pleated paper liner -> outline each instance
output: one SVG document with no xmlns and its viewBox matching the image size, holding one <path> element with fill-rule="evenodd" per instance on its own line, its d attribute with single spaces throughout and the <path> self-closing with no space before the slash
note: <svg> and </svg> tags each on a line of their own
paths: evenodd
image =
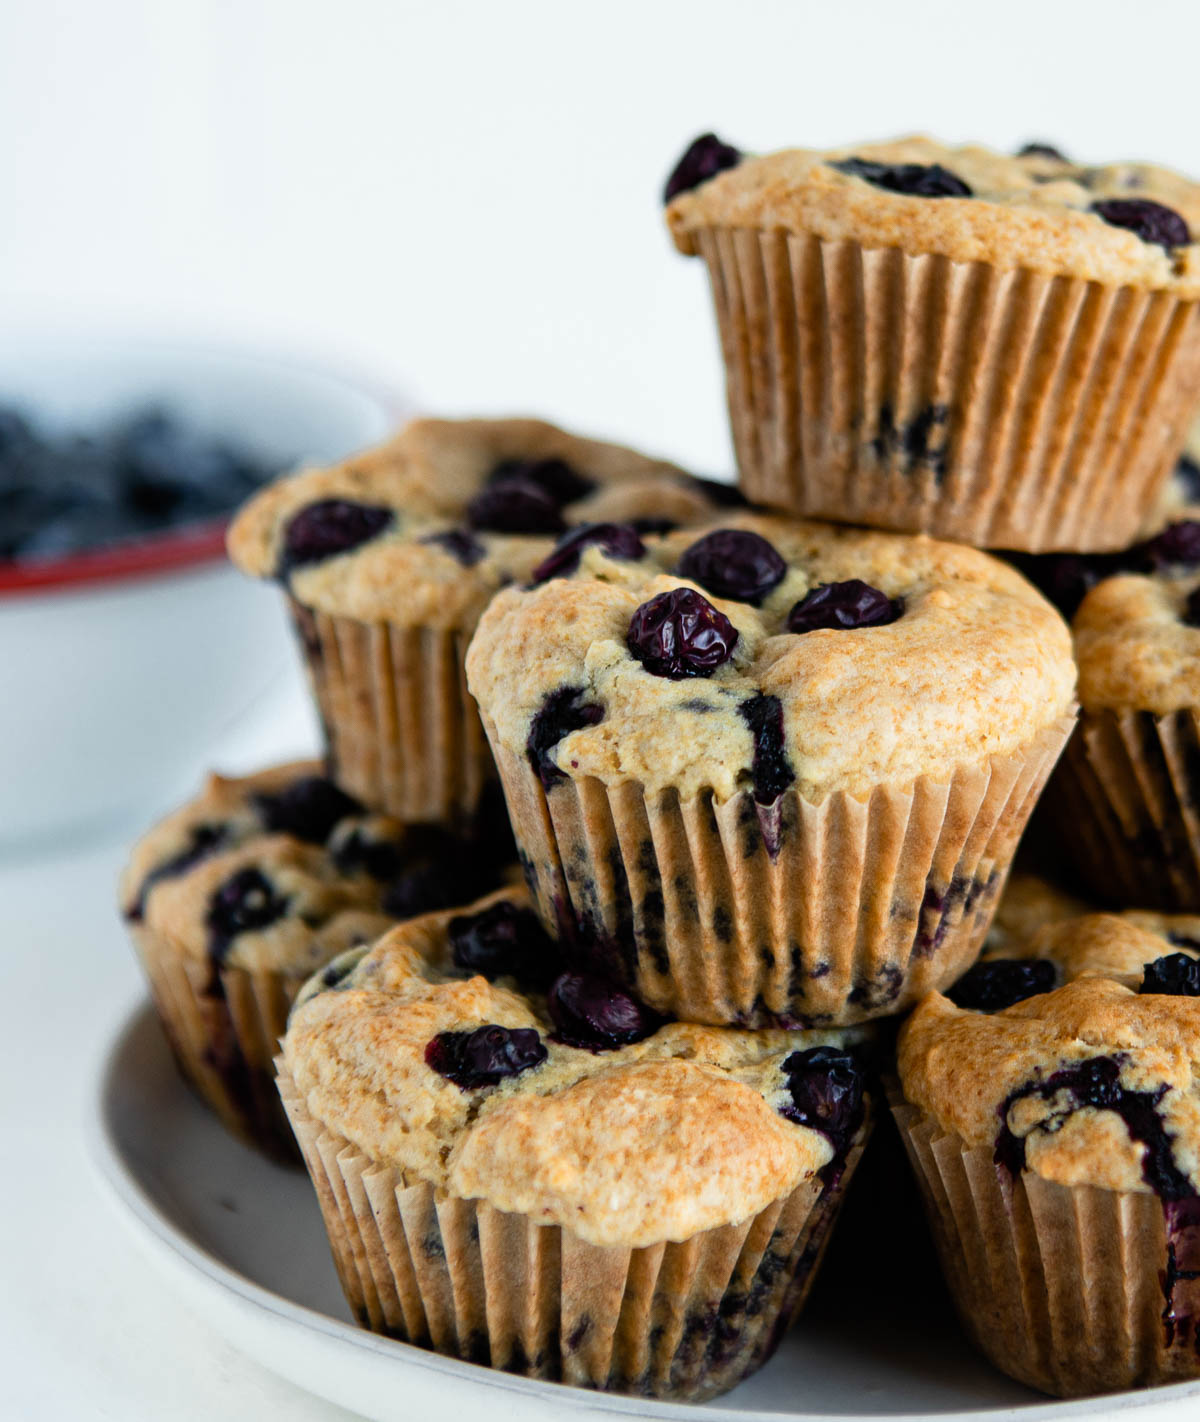
<svg viewBox="0 0 1200 1422">
<path fill-rule="evenodd" d="M 961 766 L 945 782 L 922 776 L 907 790 L 880 785 L 864 800 L 840 792 L 815 805 L 791 790 L 769 807 L 758 806 L 748 791 L 719 804 L 710 791 L 684 801 L 672 790 L 648 797 L 636 781 L 609 787 L 593 777 L 556 783 L 547 793 L 526 759 L 492 739 L 515 833 L 537 909 L 550 931 L 657 1010 L 691 1022 L 759 1028 L 845 1024 L 898 1013 L 929 990 L 950 984 L 974 961 L 988 929 L 1019 837 L 1073 724 L 1073 715 L 1052 723 L 1016 752 Z"/>
<path fill-rule="evenodd" d="M 970 1148 L 898 1098 L 892 1106 L 923 1194 L 944 1272 L 966 1329 L 995 1365 L 1008 1374 L 1051 1395 L 1077 1396 L 1200 1377 L 1197 1324 L 1200 1319 L 1200 1280 L 1179 1277 L 1200 1267 L 1200 1200 L 1166 1205 L 1154 1194 L 1052 1184 L 1027 1171 L 1014 1178 L 994 1163 L 992 1147 Z"/>
<path fill-rule="evenodd" d="M 134 938 L 149 981 L 154 1004 L 181 1074 L 232 1133 L 277 1159 L 297 1160 L 295 1140 L 275 1088 L 274 1060 L 292 1002 L 306 978 L 269 971 L 256 972 L 192 958 L 158 934 L 135 927 Z"/>
<path fill-rule="evenodd" d="M 1200 912 L 1200 712 L 1189 710 L 1158 716 L 1146 711 L 1083 711 L 1078 728 L 1048 786 L 1043 814 L 1047 825 L 1072 862 L 1083 883 L 1098 902 L 1189 912 Z"/>
<path fill-rule="evenodd" d="M 797 514 L 933 535 L 985 547 L 1032 551 L 1119 549 L 1134 541 L 1181 451 L 1200 384 L 1200 319 L 1198 303 L 1155 292 L 996 267 L 775 231 L 711 228 L 697 233 L 697 248 L 708 264 L 726 368 L 728 401 L 742 489 L 750 499 Z"/>
<path fill-rule="evenodd" d="M 366 1328 L 446 1354 L 535 1378 L 662 1399 L 697 1401 L 722 1393 L 765 1363 L 805 1300 L 869 1130 L 865 1124 L 830 1186 L 814 1177 L 741 1224 L 712 1228 L 685 1241 L 632 1249 L 590 1245 L 565 1229 L 497 1210 L 483 1201 L 445 1197 L 425 1182 L 408 1183 L 396 1168 L 372 1160 L 354 1145 L 310 1116 L 280 1058 L 278 1087 L 317 1192 L 342 1286 L 355 1317 Z"/>
<path fill-rule="evenodd" d="M 326 737 L 330 773 L 343 788 L 371 807 L 406 821 L 468 828 L 495 770 L 474 702 L 467 691 L 464 663 L 469 632 L 365 622 L 315 611 L 293 600 L 290 606 Z"/>
</svg>

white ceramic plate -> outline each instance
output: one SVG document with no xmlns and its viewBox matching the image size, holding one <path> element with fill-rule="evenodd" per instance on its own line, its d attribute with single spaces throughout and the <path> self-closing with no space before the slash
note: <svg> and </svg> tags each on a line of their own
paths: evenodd
<svg viewBox="0 0 1200 1422">
<path fill-rule="evenodd" d="M 148 1006 L 124 1024 L 107 1055 L 88 1128 L 93 1157 L 123 1213 L 171 1285 L 231 1343 L 302 1387 L 380 1422 L 452 1418 L 457 1422 L 523 1422 L 606 1415 L 735 1422 L 926 1417 L 945 1422 L 1068 1422 L 1128 1415 L 1129 1422 L 1167 1422 L 1195 1414 L 1200 1384 L 1184 1384 L 1082 1402 L 1052 1403 L 999 1375 L 969 1348 L 936 1290 L 894 1260 L 832 1257 L 808 1309 L 766 1368 L 728 1395 L 702 1407 L 651 1403 L 520 1379 L 372 1335 L 353 1325 L 336 1280 L 315 1198 L 305 1174 L 273 1165 L 229 1137 L 180 1082 Z"/>
</svg>

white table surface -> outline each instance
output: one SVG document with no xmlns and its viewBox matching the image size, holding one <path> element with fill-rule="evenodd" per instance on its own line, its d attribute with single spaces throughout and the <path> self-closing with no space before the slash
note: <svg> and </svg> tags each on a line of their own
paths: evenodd
<svg viewBox="0 0 1200 1422">
<path fill-rule="evenodd" d="M 21 862 L 0 859 L 0 915 L 8 1011 L 0 1037 L 0 1098 L 3 1102 L 4 1182 L 0 1190 L 0 1417 L 10 1422 L 29 1419 L 200 1422 L 246 1418 L 266 1422 L 344 1422 L 352 1415 L 301 1391 L 241 1354 L 189 1313 L 161 1281 L 101 1188 L 85 1152 L 82 1124 L 95 1096 L 100 1058 L 111 1035 L 144 993 L 142 977 L 114 906 L 114 887 L 128 841 L 143 827 L 137 823 L 112 830 L 104 841 Z M 213 751 L 213 764 L 236 770 L 303 752 L 311 743 L 311 725 L 297 683 L 287 687 L 269 722 L 262 716 Z"/>
</svg>

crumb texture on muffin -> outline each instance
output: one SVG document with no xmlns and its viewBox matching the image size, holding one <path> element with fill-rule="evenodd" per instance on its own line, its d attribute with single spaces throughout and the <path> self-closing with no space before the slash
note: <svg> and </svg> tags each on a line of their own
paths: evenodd
<svg viewBox="0 0 1200 1422">
<path fill-rule="evenodd" d="M 497 1209 L 566 1228 L 588 1243 L 637 1248 L 747 1219 L 832 1162 L 838 1148 L 831 1136 L 779 1114 L 796 1109 L 789 1063 L 804 1049 L 856 1040 L 854 1034 L 727 1031 L 680 1024 L 647 1024 L 648 1035 L 622 1045 L 573 1046 L 564 1041 L 551 1004 L 560 988 L 529 988 L 530 961 L 514 976 L 511 961 L 492 960 L 488 976 L 459 964 L 471 961 L 472 924 L 502 903 L 523 927 L 505 940 L 511 951 L 523 933 L 539 934 L 522 890 L 490 896 L 459 915 L 433 914 L 395 929 L 369 950 L 334 965 L 333 986 L 314 978 L 296 1003 L 283 1046 L 283 1059 L 308 1112 L 374 1159 L 459 1198 L 485 1200 Z M 486 1028 L 503 1028 L 503 1039 L 519 1042 L 524 1056 L 488 1077 L 464 1078 L 444 1064 L 468 1035 Z"/>
<path fill-rule="evenodd" d="M 1200 707 L 1200 629 L 1193 620 L 1193 596 L 1200 587 L 1200 569 L 1177 566 L 1153 575 L 1123 574 L 1100 581 L 1085 596 L 1071 624 L 1079 668 L 1080 700 L 1085 710 L 1138 710 L 1160 715 Z"/>
<path fill-rule="evenodd" d="M 710 786 L 720 801 L 751 785 L 766 803 L 790 785 L 813 801 L 839 790 L 863 794 L 876 784 L 906 785 L 920 775 L 945 776 L 965 762 L 1013 751 L 1071 710 L 1075 676 L 1067 628 L 1052 607 L 1010 568 L 974 550 L 918 537 L 899 537 L 744 513 L 651 540 L 642 559 L 613 559 L 590 547 L 573 576 L 501 592 L 488 609 L 468 653 L 468 685 L 500 742 L 515 752 L 539 755 L 543 782 L 561 774 L 677 791 L 685 799 Z M 698 610 L 702 654 L 698 671 L 652 651 L 692 625 Z M 725 564 L 693 552 L 719 530 L 753 535 L 760 557 L 736 548 Z M 712 591 L 751 593 L 752 602 Z"/>
<path fill-rule="evenodd" d="M 246 506 L 230 528 L 229 554 L 237 566 L 254 577 L 285 580 L 294 597 L 307 608 L 366 621 L 470 629 L 497 588 L 526 579 L 569 526 L 612 521 L 691 522 L 709 515 L 734 489 L 712 488 L 676 466 L 618 445 L 575 436 L 533 419 L 451 420 L 425 418 L 412 421 L 391 440 L 333 467 L 304 471 L 271 485 Z"/>
<path fill-rule="evenodd" d="M 950 147 L 927 137 L 915 136 L 823 151 L 796 149 L 747 158 L 670 201 L 666 216 L 679 251 L 697 253 L 696 232 L 709 227 L 780 229 L 829 241 L 852 240 L 865 246 L 897 248 L 912 255 L 938 254 L 957 262 L 985 262 L 1002 269 L 1015 267 L 1109 284 L 1168 290 L 1190 299 L 1200 293 L 1200 186 L 1175 172 L 1143 162 L 1089 166 L 1039 155 L 1009 156 L 978 145 Z M 1170 248 L 1104 218 L 1092 206 L 1132 201 L 1162 205 L 1178 218 L 1167 230 L 1191 239 Z M 861 175 L 873 165 L 936 167 L 955 181 L 935 196 L 891 190 Z"/>
</svg>

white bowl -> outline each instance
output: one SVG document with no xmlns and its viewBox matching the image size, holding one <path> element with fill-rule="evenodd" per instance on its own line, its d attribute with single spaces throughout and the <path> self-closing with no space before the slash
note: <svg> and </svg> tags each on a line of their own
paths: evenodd
<svg viewBox="0 0 1200 1422">
<path fill-rule="evenodd" d="M 201 773 L 210 749 L 292 665 L 279 594 L 236 573 L 224 560 L 222 529 L 210 524 L 173 531 L 139 545 L 77 556 L 26 573 L 0 563 L 0 848 L 6 853 L 98 829 L 136 812 L 160 809 Z M 260 355 L 130 337 L 16 335 L 7 327 L 0 357 L 0 401 L 27 408 L 40 424 L 88 427 L 142 403 L 161 403 L 201 430 L 222 434 L 270 460 L 330 461 L 382 438 L 401 415 L 400 402 L 328 373 Z"/>
</svg>

